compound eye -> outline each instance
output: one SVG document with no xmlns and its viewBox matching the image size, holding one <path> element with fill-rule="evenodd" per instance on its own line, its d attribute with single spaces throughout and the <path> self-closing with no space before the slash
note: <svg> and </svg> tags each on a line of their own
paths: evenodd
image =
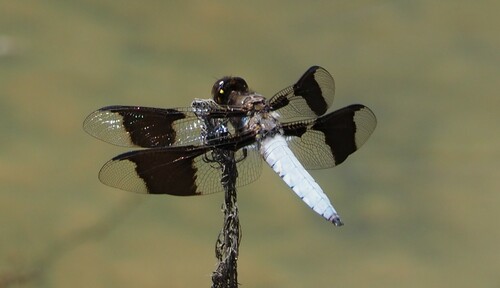
<svg viewBox="0 0 500 288">
<path fill-rule="evenodd" d="M 222 103 L 224 99 L 223 90 L 221 90 L 223 89 L 219 90 L 219 92 L 216 97 L 217 97 L 216 101 L 218 104 L 222 104 Z"/>
<path fill-rule="evenodd" d="M 248 86 L 246 82 L 242 78 L 238 77 L 230 77 L 228 76 L 216 81 L 212 89 L 213 100 L 217 103 L 221 105 L 228 105 L 231 100 L 230 98 L 233 93 L 239 94 L 243 94 L 248 92 Z"/>
<path fill-rule="evenodd" d="M 213 99 L 219 104 L 223 104 L 223 103 L 225 96 L 225 91 L 223 87 L 225 86 L 225 81 L 221 80 L 220 82 L 219 80 L 218 86 L 215 91 L 215 95 L 214 95 L 216 99 Z"/>
</svg>

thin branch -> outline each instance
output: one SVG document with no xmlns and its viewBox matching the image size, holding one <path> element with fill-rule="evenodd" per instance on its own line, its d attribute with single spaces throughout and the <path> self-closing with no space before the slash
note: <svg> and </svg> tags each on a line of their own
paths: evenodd
<svg viewBox="0 0 500 288">
<path fill-rule="evenodd" d="M 212 273 L 212 288 L 235 288 L 238 286 L 237 275 L 237 264 L 240 240 L 240 227 L 237 204 L 236 189 L 236 180 L 238 176 L 235 156 L 235 152 L 230 149 L 225 149 L 215 148 L 205 157 L 205 161 L 218 164 L 222 172 L 221 183 L 225 192 L 225 201 L 222 208 L 224 215 L 224 223 L 215 245 L 215 252 L 218 262 L 216 270 Z M 214 143 L 211 141 L 220 139 L 229 135 L 228 124 L 228 118 L 211 117 L 211 112 L 220 110 L 220 106 L 212 100 L 208 99 L 197 99 L 192 102 L 192 106 L 199 119 L 204 122 L 201 133 L 207 145 Z"/>
<path fill-rule="evenodd" d="M 218 156 L 217 159 L 222 168 L 222 176 L 221 180 L 225 193 L 225 202 L 223 206 L 224 220 L 223 227 L 218 237 L 215 248 L 215 253 L 218 260 L 217 268 L 212 275 L 212 288 L 235 288 L 238 286 L 237 275 L 237 264 L 240 240 L 241 233 L 238 212 L 236 190 L 235 186 L 237 175 L 236 163 L 233 151 L 217 149 L 213 152 Z"/>
</svg>

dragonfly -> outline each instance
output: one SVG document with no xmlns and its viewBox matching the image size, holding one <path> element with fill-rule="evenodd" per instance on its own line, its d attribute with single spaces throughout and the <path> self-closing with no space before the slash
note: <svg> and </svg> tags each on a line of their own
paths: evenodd
<svg viewBox="0 0 500 288">
<path fill-rule="evenodd" d="M 355 104 L 330 112 L 335 94 L 335 81 L 327 70 L 319 66 L 312 66 L 293 84 L 281 90 L 269 99 L 251 89 L 242 77 L 226 76 L 216 81 L 211 89 L 212 98 L 206 100 L 196 99 L 191 106 L 178 108 L 160 108 L 136 106 L 107 106 L 92 112 L 83 123 L 84 130 L 93 137 L 114 145 L 138 149 L 117 156 L 106 162 L 99 172 L 99 180 L 106 185 L 128 191 L 150 194 L 167 194 L 179 196 L 203 195 L 224 191 L 221 182 L 221 168 L 213 164 L 213 149 L 226 149 L 234 152 L 238 176 L 236 180 L 236 188 L 254 182 L 260 176 L 262 168 L 262 159 L 275 171 L 300 199 L 314 211 L 338 227 L 344 224 L 327 196 L 307 170 L 331 168 L 344 162 L 348 156 L 359 149 L 373 132 L 377 124 L 376 116 L 367 106 Z M 207 120 L 215 124 L 215 128 L 207 128 Z"/>
</svg>

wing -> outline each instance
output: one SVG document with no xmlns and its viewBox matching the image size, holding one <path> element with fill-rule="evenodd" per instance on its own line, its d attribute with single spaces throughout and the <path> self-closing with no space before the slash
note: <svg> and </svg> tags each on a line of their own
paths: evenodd
<svg viewBox="0 0 500 288">
<path fill-rule="evenodd" d="M 283 124 L 284 135 L 288 137 L 290 149 L 306 169 L 320 169 L 332 167 L 340 164 L 351 154 L 358 149 L 365 143 L 376 127 L 377 121 L 375 116 L 369 108 L 362 105 L 356 104 L 345 107 L 314 120 L 292 122 Z"/>
<path fill-rule="evenodd" d="M 191 107 L 171 109 L 165 109 L 148 107 L 128 106 L 109 106 L 97 110 L 90 114 L 85 120 L 83 124 L 84 130 L 93 137 L 118 146 L 153 148 L 158 147 L 200 145 L 204 144 L 204 139 L 201 132 L 203 122 L 196 115 Z M 231 116 L 238 116 L 243 114 L 235 109 L 228 110 L 221 107 L 219 111 L 212 111 L 211 117 L 217 118 Z"/>
<path fill-rule="evenodd" d="M 170 148 L 157 148 L 133 151 L 119 155 L 106 163 L 99 172 L 99 178 L 101 182 L 109 186 L 132 192 L 154 194 L 168 194 L 182 196 L 202 195 L 223 191 L 221 184 L 221 172 L 217 163 L 209 161 L 212 157 L 212 150 L 207 147 L 174 147 Z M 236 186 L 243 186 L 254 181 L 260 176 L 261 168 L 261 158 L 254 144 L 240 149 L 235 153 L 238 175 Z"/>
<path fill-rule="evenodd" d="M 292 120 L 315 118 L 322 115 L 326 112 L 333 102 L 335 93 L 335 86 L 334 79 L 328 71 L 321 67 L 317 66 L 313 66 L 307 70 L 299 80 L 295 84 L 284 89 L 275 94 L 270 100 L 269 103 L 273 110 L 277 110 L 281 116 L 280 121 L 284 122 L 288 122 Z"/>
</svg>

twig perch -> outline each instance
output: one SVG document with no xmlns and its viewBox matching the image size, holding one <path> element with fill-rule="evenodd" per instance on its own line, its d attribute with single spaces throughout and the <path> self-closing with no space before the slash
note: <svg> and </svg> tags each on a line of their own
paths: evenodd
<svg viewBox="0 0 500 288">
<path fill-rule="evenodd" d="M 236 187 L 236 180 L 238 176 L 235 153 L 229 146 L 227 149 L 216 148 L 211 151 L 210 155 L 206 156 L 205 162 L 217 163 L 222 172 L 221 181 L 225 195 L 225 200 L 222 208 L 224 215 L 224 223 L 215 245 L 215 253 L 218 261 L 216 270 L 212 273 L 212 288 L 235 288 L 238 286 L 237 275 L 237 264 L 240 239 L 241 235 L 237 204 Z M 213 144 L 213 141 L 228 136 L 229 132 L 227 128 L 228 119 L 224 118 L 216 118 L 210 117 L 210 112 L 219 108 L 218 104 L 211 100 L 198 99 L 192 102 L 193 109 L 199 118 L 205 124 L 202 128 L 202 135 L 207 145 Z"/>
<path fill-rule="evenodd" d="M 237 175 L 236 163 L 233 151 L 218 149 L 213 153 L 217 155 L 218 161 L 222 169 L 222 174 L 221 183 L 223 186 L 225 194 L 225 201 L 223 205 L 224 221 L 223 227 L 218 237 L 215 247 L 215 253 L 218 260 L 217 268 L 212 275 L 212 288 L 234 288 L 238 286 L 237 275 L 237 264 L 240 239 L 240 227 L 237 203 L 236 187 L 235 187 Z"/>
</svg>

